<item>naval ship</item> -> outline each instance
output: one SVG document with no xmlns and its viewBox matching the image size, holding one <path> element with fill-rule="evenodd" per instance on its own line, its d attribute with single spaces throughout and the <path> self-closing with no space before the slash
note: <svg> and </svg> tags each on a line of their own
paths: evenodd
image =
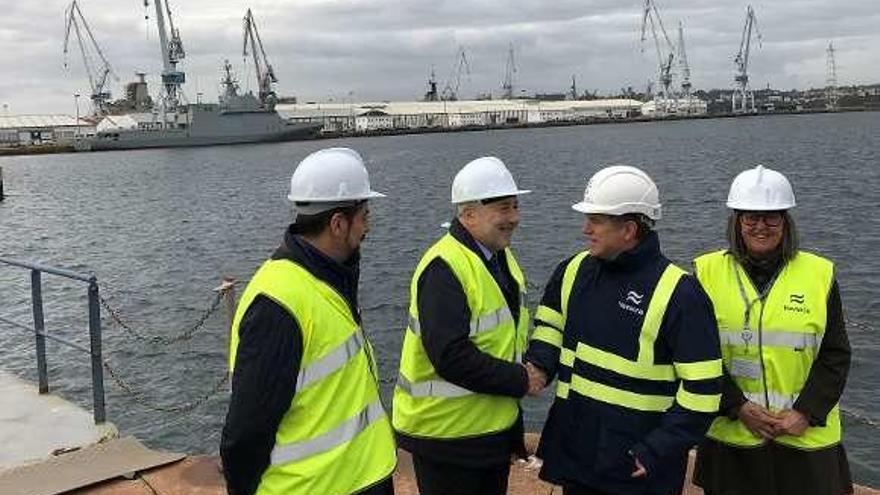
<svg viewBox="0 0 880 495">
<path fill-rule="evenodd" d="M 176 67 L 185 54 L 179 32 L 174 26 L 167 0 L 154 0 L 163 62 L 162 83 L 165 91 L 151 111 L 118 115 L 105 115 L 97 125 L 95 136 L 81 139 L 75 146 L 80 150 L 105 150 L 209 145 L 284 141 L 313 138 L 320 129 L 320 124 L 293 122 L 283 118 L 274 108 L 278 98 L 271 86 L 278 81 L 272 68 L 268 62 L 250 9 L 244 19 L 245 31 L 244 54 L 248 53 L 249 43 L 258 78 L 259 94 L 241 93 L 228 61 L 223 65 L 224 75 L 221 81 L 222 92 L 217 103 L 183 103 L 182 87 L 185 82 L 185 73 Z M 166 14 L 169 26 L 165 25 Z"/>
</svg>

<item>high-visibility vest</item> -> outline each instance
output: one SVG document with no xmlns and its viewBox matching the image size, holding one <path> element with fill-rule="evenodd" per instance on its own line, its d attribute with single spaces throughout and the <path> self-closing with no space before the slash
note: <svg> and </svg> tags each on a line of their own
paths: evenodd
<svg viewBox="0 0 880 495">
<path fill-rule="evenodd" d="M 392 424 L 397 431 L 415 437 L 446 439 L 464 438 L 503 431 L 513 425 L 518 415 L 518 400 L 510 397 L 477 393 L 446 381 L 438 375 L 427 355 L 422 342 L 418 308 L 418 281 L 425 268 L 436 258 L 440 258 L 447 263 L 464 290 L 471 316 L 469 338 L 481 352 L 509 362 L 519 362 L 527 339 L 529 314 L 522 302 L 525 286 L 524 276 L 510 249 L 503 250 L 508 266 L 520 292 L 518 321 L 515 320 L 502 291 L 479 255 L 447 233 L 429 249 L 418 264 L 412 279 L 410 291 L 409 322 L 404 336 L 398 381 L 394 394 Z"/>
<path fill-rule="evenodd" d="M 346 495 L 357 492 L 389 477 L 396 467 L 396 447 L 391 426 L 380 399 L 372 348 L 365 338 L 346 301 L 337 291 L 301 266 L 289 260 L 269 260 L 261 266 L 242 295 L 232 325 L 229 369 L 234 370 L 241 320 L 256 296 L 263 294 L 282 306 L 296 319 L 302 332 L 303 350 L 296 393 L 276 432 L 269 466 L 263 474 L 257 490 L 258 495 L 282 494 L 289 495 Z"/>
<path fill-rule="evenodd" d="M 559 360 L 560 370 L 556 393 L 557 400 L 568 400 L 572 392 L 584 397 L 629 409 L 648 412 L 665 412 L 677 402 L 680 406 L 694 411 L 712 413 L 718 410 L 721 394 L 697 394 L 686 389 L 681 380 L 698 381 L 721 377 L 721 361 L 717 359 L 692 362 L 674 362 L 670 364 L 660 364 L 655 361 L 654 349 L 664 315 L 679 280 L 685 275 L 685 271 L 670 263 L 661 275 L 656 285 L 644 315 L 639 337 L 639 348 L 637 358 L 633 360 L 593 346 L 586 342 L 573 341 L 566 346 L 563 341 L 563 334 L 566 329 L 571 304 L 570 300 L 580 266 L 589 255 L 586 251 L 574 256 L 565 269 L 560 293 L 561 313 L 544 305 L 539 306 L 535 314 L 537 325 L 532 339 L 560 348 Z M 680 382 L 674 395 L 640 393 L 615 387 L 594 381 L 579 375 L 574 371 L 576 360 L 631 378 L 653 382 Z"/>
<path fill-rule="evenodd" d="M 782 268 L 762 300 L 746 272 L 730 252 L 723 250 L 701 256 L 695 260 L 696 274 L 713 303 L 719 328 L 724 365 L 747 399 L 775 412 L 792 408 L 808 377 L 826 329 L 827 303 L 833 280 L 833 264 L 827 259 L 801 251 Z M 773 440 L 779 443 L 805 450 L 823 448 L 841 442 L 839 408 L 836 404 L 827 417 L 825 427 L 809 427 L 801 437 L 781 436 Z M 727 444 L 748 447 L 762 445 L 766 440 L 754 436 L 739 420 L 720 417 L 713 422 L 707 436 Z"/>
</svg>

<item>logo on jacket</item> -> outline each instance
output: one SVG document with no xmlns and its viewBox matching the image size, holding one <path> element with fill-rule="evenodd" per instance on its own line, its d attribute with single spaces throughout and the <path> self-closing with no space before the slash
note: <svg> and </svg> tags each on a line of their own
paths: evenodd
<svg viewBox="0 0 880 495">
<path fill-rule="evenodd" d="M 789 301 L 791 305 L 787 304 L 783 304 L 783 309 L 784 311 L 800 313 L 805 314 L 810 314 L 810 309 L 804 306 L 805 302 L 805 298 L 804 294 L 790 294 Z"/>
<path fill-rule="evenodd" d="M 629 291 L 627 294 L 626 300 L 633 303 L 633 304 L 640 305 L 643 299 L 644 295 L 642 294 L 638 294 L 637 292 L 633 291 Z"/>
<path fill-rule="evenodd" d="M 618 301 L 619 307 L 624 310 L 643 317 L 645 313 L 643 309 L 639 308 L 643 300 L 644 295 L 631 290 L 626 295 L 625 301 Z"/>
</svg>

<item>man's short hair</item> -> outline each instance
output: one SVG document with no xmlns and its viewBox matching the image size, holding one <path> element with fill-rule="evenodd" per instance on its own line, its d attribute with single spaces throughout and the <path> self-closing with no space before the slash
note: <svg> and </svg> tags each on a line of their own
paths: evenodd
<svg viewBox="0 0 880 495">
<path fill-rule="evenodd" d="M 610 217 L 620 224 L 630 221 L 634 222 L 637 227 L 636 238 L 640 241 L 650 233 L 653 229 L 655 222 L 644 214 L 638 213 L 626 213 L 626 214 Z"/>
<path fill-rule="evenodd" d="M 328 227 L 333 216 L 338 213 L 343 214 L 350 222 L 367 201 L 365 200 L 353 201 L 346 205 L 340 206 L 336 206 L 330 209 L 313 214 L 308 215 L 300 213 L 295 214 L 294 224 L 298 227 L 298 233 L 307 236 L 315 236 L 320 234 Z M 295 208 L 298 206 L 309 206 L 306 204 L 295 203 Z"/>
</svg>

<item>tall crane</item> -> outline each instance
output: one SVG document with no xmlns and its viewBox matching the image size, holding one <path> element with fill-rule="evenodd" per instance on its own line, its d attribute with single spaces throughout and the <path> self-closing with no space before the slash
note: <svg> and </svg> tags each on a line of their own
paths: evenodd
<svg viewBox="0 0 880 495">
<path fill-rule="evenodd" d="M 108 77 L 112 76 L 115 81 L 119 80 L 97 42 L 76 0 L 73 0 L 66 12 L 65 35 L 63 49 L 65 70 L 68 68 L 68 57 L 71 31 L 75 34 L 89 83 L 91 92 L 90 96 L 93 112 L 97 115 L 105 114 L 107 108 L 107 104 L 111 96 L 110 91 L 106 88 Z M 99 64 L 93 59 L 96 55 L 99 60 Z"/>
<path fill-rule="evenodd" d="M 510 43 L 508 51 L 508 55 L 506 63 L 504 79 L 502 83 L 502 99 L 511 100 L 514 95 L 514 75 L 517 71 L 517 68 L 515 60 L 513 43 Z"/>
<path fill-rule="evenodd" d="M 185 82 L 185 73 L 177 69 L 177 65 L 186 55 L 178 29 L 174 27 L 168 0 L 164 0 L 164 9 L 162 0 L 153 0 L 155 6 L 161 53 L 163 62 L 163 69 L 161 77 L 165 91 L 163 102 L 166 110 L 174 110 L 179 106 L 182 95 L 181 87 Z M 149 6 L 149 0 L 144 0 L 144 7 Z M 165 20 L 166 14 L 168 21 L 167 27 Z"/>
<path fill-rule="evenodd" d="M 455 63 L 448 79 L 441 93 L 441 99 L 447 101 L 454 101 L 458 100 L 462 74 L 470 75 L 470 68 L 464 47 L 460 46 L 457 53 Z"/>
<path fill-rule="evenodd" d="M 826 51 L 827 56 L 826 63 L 826 108 L 829 110 L 834 111 L 838 109 L 838 100 L 839 100 L 837 76 L 837 67 L 835 57 L 835 49 L 832 42 L 830 42 Z"/>
<path fill-rule="evenodd" d="M 649 27 L 653 39 L 657 55 L 658 65 L 658 78 L 660 85 L 659 93 L 660 99 L 657 103 L 657 111 L 670 111 L 672 103 L 670 89 L 673 79 L 672 72 L 675 55 L 675 49 L 666 31 L 654 0 L 645 0 L 641 28 L 641 35 L 642 51 L 644 51 L 644 45 L 646 41 Z"/>
<path fill-rule="evenodd" d="M 736 72 L 734 78 L 736 85 L 732 98 L 732 109 L 733 113 L 737 113 L 756 112 L 755 106 L 754 94 L 750 91 L 748 69 L 753 33 L 759 45 L 762 37 L 758 28 L 756 16 L 754 11 L 751 5 L 748 5 L 745 22 L 743 28 L 740 46 L 737 54 L 734 59 L 736 66 Z M 739 98 L 739 104 L 736 102 Z"/>
<path fill-rule="evenodd" d="M 690 68 L 687 57 L 685 42 L 683 25 L 681 21 L 679 21 L 678 34 L 678 59 L 681 76 L 681 82 L 680 84 L 683 97 L 687 106 L 686 110 L 687 114 L 691 112 L 691 94 L 692 84 L 690 80 Z"/>
<path fill-rule="evenodd" d="M 248 57 L 248 46 L 250 46 L 250 53 L 254 60 L 254 69 L 257 74 L 257 84 L 259 88 L 259 94 L 260 100 L 267 109 L 273 110 L 278 100 L 278 96 L 272 86 L 279 81 L 275 75 L 275 71 L 266 56 L 266 52 L 263 48 L 263 41 L 260 37 L 260 33 L 257 29 L 257 24 L 250 8 L 244 16 L 244 42 L 242 50 L 242 56 Z"/>
</svg>

